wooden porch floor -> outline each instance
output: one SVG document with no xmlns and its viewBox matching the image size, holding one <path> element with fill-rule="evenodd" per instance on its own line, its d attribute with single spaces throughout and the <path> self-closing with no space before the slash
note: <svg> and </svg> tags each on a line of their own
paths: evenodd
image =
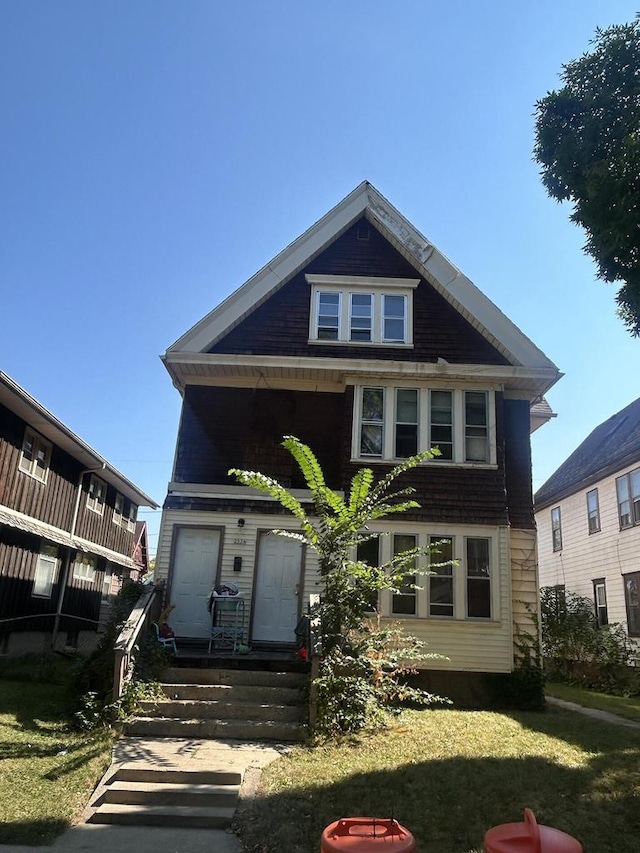
<svg viewBox="0 0 640 853">
<path fill-rule="evenodd" d="M 197 640 L 176 636 L 176 643 L 179 652 L 173 658 L 172 665 L 177 666 L 188 667 L 213 667 L 247 669 L 260 669 L 302 672 L 308 672 L 310 666 L 298 657 L 295 645 L 253 649 L 244 653 L 234 652 L 228 648 L 213 648 L 208 652 L 209 640 Z"/>
</svg>

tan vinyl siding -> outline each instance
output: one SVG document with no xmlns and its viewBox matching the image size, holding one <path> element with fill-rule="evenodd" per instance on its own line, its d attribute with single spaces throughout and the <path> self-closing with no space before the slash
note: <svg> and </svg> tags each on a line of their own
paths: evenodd
<svg viewBox="0 0 640 853">
<path fill-rule="evenodd" d="M 509 557 L 509 532 L 507 528 L 465 527 L 430 525 L 427 531 L 435 536 L 444 535 L 490 537 L 496 552 L 492 554 L 493 579 L 492 618 L 488 620 L 465 620 L 461 612 L 456 619 L 394 617 L 393 621 L 400 621 L 413 633 L 428 644 L 425 651 L 446 655 L 448 660 L 425 661 L 419 665 L 424 668 L 477 672 L 507 672 L 511 670 L 513 658 L 511 588 L 511 565 Z M 178 525 L 222 528 L 221 538 L 222 548 L 220 580 L 236 583 L 247 602 L 247 614 L 250 610 L 257 538 L 260 531 L 284 527 L 296 529 L 284 516 L 178 510 L 164 510 L 161 526 L 156 571 L 157 580 L 167 579 L 174 531 Z M 307 550 L 302 594 L 303 608 L 308 602 L 310 593 L 320 592 L 318 562 L 313 552 Z M 424 532 L 425 526 L 410 522 L 384 522 L 377 527 L 382 532 L 411 533 Z M 233 561 L 236 556 L 242 557 L 242 572 L 233 572 Z M 242 529 L 236 525 L 240 516 L 246 521 Z M 522 593 L 530 596 L 530 589 Z"/>
<path fill-rule="evenodd" d="M 530 632 L 532 628 L 532 614 L 536 614 L 538 609 L 538 581 L 536 569 L 536 541 L 535 530 L 510 530 L 511 571 L 514 625 L 521 630 Z"/>
<path fill-rule="evenodd" d="M 539 575 L 540 586 L 564 584 L 567 590 L 593 599 L 593 579 L 605 577 L 609 623 L 622 623 L 626 628 L 626 613 L 622 575 L 640 570 L 640 526 L 620 530 L 616 489 L 616 478 L 639 467 L 640 461 L 572 495 L 537 512 Z M 598 492 L 600 531 L 589 534 L 586 493 L 596 488 Z M 553 553 L 551 535 L 551 508 L 560 506 L 562 522 L 562 549 Z"/>
</svg>

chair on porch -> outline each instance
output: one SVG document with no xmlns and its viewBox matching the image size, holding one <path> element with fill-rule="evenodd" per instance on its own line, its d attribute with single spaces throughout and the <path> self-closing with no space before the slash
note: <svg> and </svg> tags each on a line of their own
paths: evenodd
<svg viewBox="0 0 640 853">
<path fill-rule="evenodd" d="M 177 655 L 178 653 L 176 642 L 174 637 L 163 637 L 161 634 L 160 629 L 157 623 L 153 621 L 153 625 L 158 642 L 165 648 L 169 649 L 173 654 Z"/>
</svg>

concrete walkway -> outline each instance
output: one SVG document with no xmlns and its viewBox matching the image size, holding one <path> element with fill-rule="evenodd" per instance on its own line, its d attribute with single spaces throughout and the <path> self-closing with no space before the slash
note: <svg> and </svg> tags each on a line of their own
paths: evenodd
<svg viewBox="0 0 640 853">
<path fill-rule="evenodd" d="M 585 715 L 598 720 L 629 728 L 640 729 L 640 723 L 625 718 L 602 710 L 587 707 L 551 696 L 545 696 L 546 700 L 548 704 L 553 705 Z"/>
<path fill-rule="evenodd" d="M 241 853 L 241 844 L 234 834 L 227 830 L 124 826 L 86 823 L 117 769 L 124 766 L 137 766 L 165 770 L 237 770 L 244 774 L 239 805 L 252 794 L 261 769 L 291 748 L 291 744 L 269 744 L 255 742 L 164 738 L 150 739 L 124 737 L 119 739 L 114 746 L 112 763 L 92 795 L 90 803 L 81 817 L 82 823 L 70 828 L 57 838 L 50 847 L 38 847 L 11 845 L 0 845 L 0 853 L 41 853 L 48 850 L 56 853 L 155 853 Z"/>
</svg>

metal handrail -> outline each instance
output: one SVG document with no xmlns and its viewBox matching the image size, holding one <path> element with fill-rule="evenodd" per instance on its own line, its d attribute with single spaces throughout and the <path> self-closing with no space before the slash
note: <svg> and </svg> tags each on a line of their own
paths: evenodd
<svg viewBox="0 0 640 853">
<path fill-rule="evenodd" d="M 157 588 L 152 588 L 140 597 L 123 626 L 114 646 L 114 656 L 113 701 L 117 702 L 122 695 L 124 683 L 131 679 L 131 664 L 132 652 L 139 635 L 146 623 L 158 592 Z"/>
</svg>

